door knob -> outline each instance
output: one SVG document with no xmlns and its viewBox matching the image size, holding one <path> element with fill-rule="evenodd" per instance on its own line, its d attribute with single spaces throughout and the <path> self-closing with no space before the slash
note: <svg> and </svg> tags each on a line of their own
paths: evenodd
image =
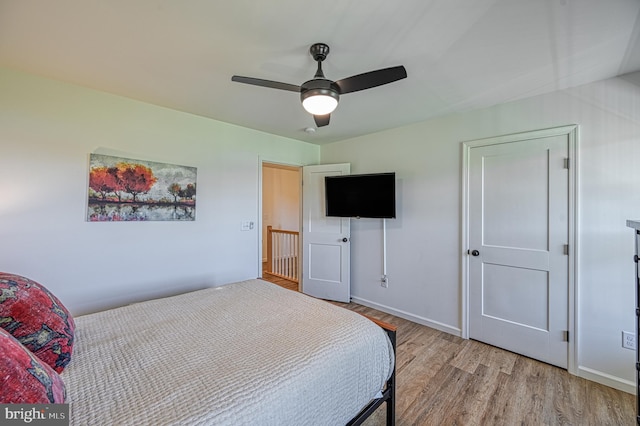
<svg viewBox="0 0 640 426">
<path fill-rule="evenodd" d="M 472 252 L 471 250 L 471 255 L 474 256 L 479 256 L 479 254 L 480 254 L 478 250 L 473 250 Z"/>
<path fill-rule="evenodd" d="M 342 242 L 346 242 L 345 243 L 349 241 L 350 240 L 346 237 L 344 237 L 343 239 L 342 237 Z"/>
</svg>

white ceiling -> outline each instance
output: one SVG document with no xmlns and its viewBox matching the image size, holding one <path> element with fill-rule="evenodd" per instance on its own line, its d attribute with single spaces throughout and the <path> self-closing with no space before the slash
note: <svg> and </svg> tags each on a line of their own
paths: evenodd
<svg viewBox="0 0 640 426">
<path fill-rule="evenodd" d="M 275 0 L 269 1 L 247 0 L 0 0 L 0 65 L 286 137 L 321 144 L 417 122 L 458 111 L 484 107 L 640 70 L 640 0 Z M 332 50 L 323 65 L 326 77 L 334 80 L 385 67 L 405 65 L 409 78 L 387 85 L 342 96 L 330 124 L 309 135 L 302 130 L 314 126 L 313 117 L 302 110 L 297 93 L 230 82 L 234 74 L 298 84 L 312 78 L 316 66 L 307 49 L 314 42 L 326 42 Z"/>
</svg>

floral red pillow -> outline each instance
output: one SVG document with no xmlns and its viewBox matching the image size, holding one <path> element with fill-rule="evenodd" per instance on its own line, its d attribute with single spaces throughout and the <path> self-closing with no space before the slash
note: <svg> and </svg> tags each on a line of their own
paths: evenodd
<svg viewBox="0 0 640 426">
<path fill-rule="evenodd" d="M 54 369 L 58 373 L 62 372 L 71 359 L 74 336 L 75 324 L 71 315 L 58 299 L 43 286 L 27 278 L 17 275 L 0 272 L 0 326 L 7 331 L 45 363 Z"/>
<path fill-rule="evenodd" d="M 38 404 L 65 403 L 66 392 L 63 380 L 51 367 L 41 361 L 32 353 L 7 332 L 0 327 L 0 404 Z"/>
</svg>

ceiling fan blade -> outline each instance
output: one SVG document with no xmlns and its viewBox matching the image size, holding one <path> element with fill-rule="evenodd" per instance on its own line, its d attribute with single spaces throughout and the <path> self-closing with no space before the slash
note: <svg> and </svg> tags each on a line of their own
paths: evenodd
<svg viewBox="0 0 640 426">
<path fill-rule="evenodd" d="M 339 80 L 335 82 L 340 89 L 340 94 L 349 93 L 371 88 L 390 83 L 408 77 L 404 66 L 396 66 L 393 67 L 377 70 L 349 77 Z"/>
<path fill-rule="evenodd" d="M 291 84 L 262 79 L 232 75 L 232 81 L 237 82 L 270 88 L 292 91 L 299 93 L 301 89 L 300 86 Z"/>
<path fill-rule="evenodd" d="M 327 115 L 314 115 L 314 119 L 317 126 L 318 127 L 322 127 L 328 125 L 330 120 L 330 114 L 325 114 Z"/>
</svg>

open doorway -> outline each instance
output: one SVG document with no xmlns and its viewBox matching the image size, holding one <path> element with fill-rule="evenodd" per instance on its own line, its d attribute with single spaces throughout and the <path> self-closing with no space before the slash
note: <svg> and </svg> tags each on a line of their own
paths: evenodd
<svg viewBox="0 0 640 426">
<path fill-rule="evenodd" d="M 299 291 L 301 271 L 300 256 L 300 236 L 301 174 L 300 167 L 262 162 L 262 169 L 262 275 L 263 279 L 293 290 Z"/>
</svg>

